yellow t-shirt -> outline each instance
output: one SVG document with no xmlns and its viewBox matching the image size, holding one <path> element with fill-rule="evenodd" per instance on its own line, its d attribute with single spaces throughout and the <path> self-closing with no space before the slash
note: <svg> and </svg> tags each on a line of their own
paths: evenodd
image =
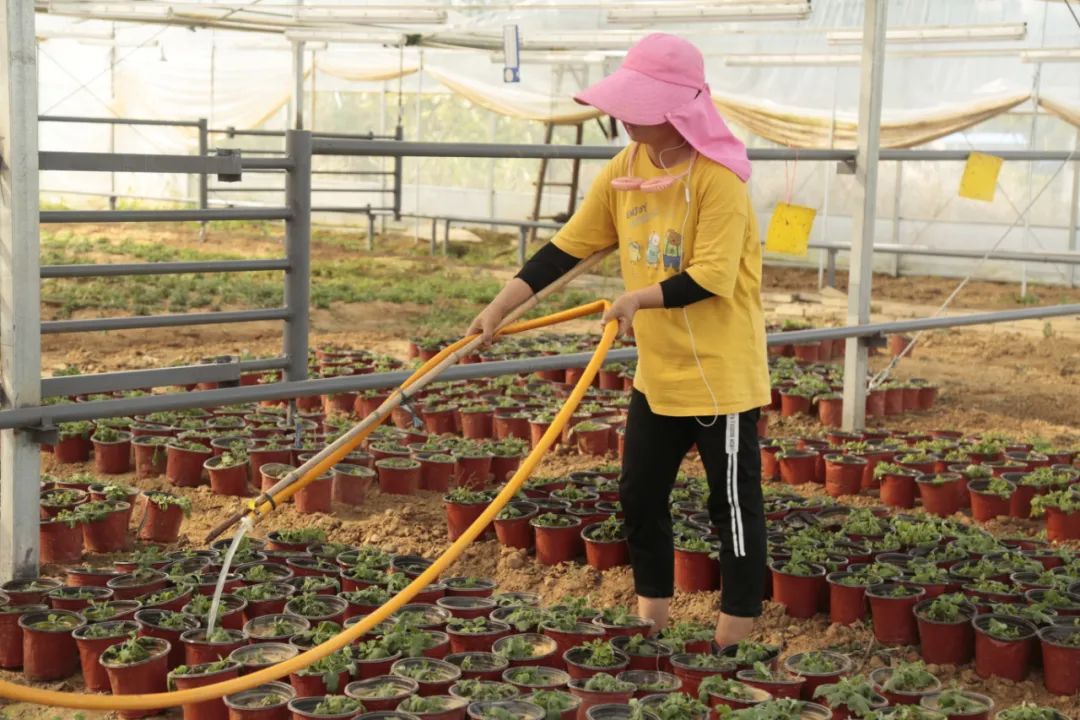
<svg viewBox="0 0 1080 720">
<path fill-rule="evenodd" d="M 767 405 L 770 401 L 764 318 L 760 294 L 763 255 L 747 186 L 727 168 L 699 155 L 694 162 L 691 175 L 689 213 L 684 182 L 658 193 L 624 192 L 611 189 L 611 178 L 628 174 L 646 179 L 665 176 L 642 147 L 628 171 L 629 147 L 617 155 L 598 176 L 579 209 L 552 240 L 557 247 L 579 259 L 618 242 L 622 274 L 628 292 L 654 284 L 685 270 L 698 284 L 715 295 L 681 309 L 649 309 L 636 312 L 634 328 L 639 354 L 634 386 L 645 395 L 653 412 L 670 416 L 708 416 L 741 412 Z M 704 374 L 716 398 L 715 406 L 695 359 L 687 320 Z M 668 170 L 674 176 L 685 170 L 685 164 Z"/>
</svg>

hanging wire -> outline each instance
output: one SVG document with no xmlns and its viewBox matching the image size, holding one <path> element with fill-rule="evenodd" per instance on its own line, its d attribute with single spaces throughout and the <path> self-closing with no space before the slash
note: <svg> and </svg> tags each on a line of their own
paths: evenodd
<svg viewBox="0 0 1080 720">
<path fill-rule="evenodd" d="M 1078 27 L 1080 27 L 1080 15 L 1078 15 L 1076 10 L 1074 10 L 1071 4 L 1071 0 L 1064 0 L 1065 5 L 1069 12 L 1072 16 Z"/>
</svg>

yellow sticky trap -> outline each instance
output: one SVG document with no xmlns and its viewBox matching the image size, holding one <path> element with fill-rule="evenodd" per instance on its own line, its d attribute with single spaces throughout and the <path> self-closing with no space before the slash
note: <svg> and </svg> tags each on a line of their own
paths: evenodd
<svg viewBox="0 0 1080 720">
<path fill-rule="evenodd" d="M 799 256 L 807 255 L 810 234 L 816 214 L 816 209 L 779 202 L 776 206 L 768 227 L 765 247 L 767 251 Z"/>
<path fill-rule="evenodd" d="M 1002 158 L 981 153 L 973 152 L 968 157 L 960 185 L 959 196 L 970 199 L 990 202 L 994 199 L 998 177 L 1003 162 Z"/>
</svg>

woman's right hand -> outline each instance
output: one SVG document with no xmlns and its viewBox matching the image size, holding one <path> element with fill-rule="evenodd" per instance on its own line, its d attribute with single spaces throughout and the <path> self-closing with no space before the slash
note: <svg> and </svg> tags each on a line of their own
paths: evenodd
<svg viewBox="0 0 1080 720">
<path fill-rule="evenodd" d="M 470 336 L 477 334 L 481 334 L 484 347 L 488 345 L 493 341 L 495 333 L 505 316 L 505 314 L 500 311 L 493 305 L 489 305 L 472 321 L 465 335 Z"/>
</svg>

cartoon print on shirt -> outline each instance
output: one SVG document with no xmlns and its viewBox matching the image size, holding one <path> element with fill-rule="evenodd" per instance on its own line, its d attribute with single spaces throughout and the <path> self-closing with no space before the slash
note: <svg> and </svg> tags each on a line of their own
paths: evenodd
<svg viewBox="0 0 1080 720">
<path fill-rule="evenodd" d="M 660 236 L 655 232 L 651 232 L 648 241 L 646 256 L 646 262 L 649 267 L 654 268 L 659 267 L 660 257 Z"/>
<path fill-rule="evenodd" d="M 640 262 L 641 258 L 641 247 L 639 242 L 635 241 L 629 242 L 627 247 L 629 259 L 631 262 L 636 263 Z"/>
<path fill-rule="evenodd" d="M 670 269 L 675 272 L 679 272 L 681 267 L 683 250 L 682 245 L 682 238 L 681 234 L 670 228 L 666 234 L 666 239 L 664 253 L 664 270 Z"/>
</svg>

